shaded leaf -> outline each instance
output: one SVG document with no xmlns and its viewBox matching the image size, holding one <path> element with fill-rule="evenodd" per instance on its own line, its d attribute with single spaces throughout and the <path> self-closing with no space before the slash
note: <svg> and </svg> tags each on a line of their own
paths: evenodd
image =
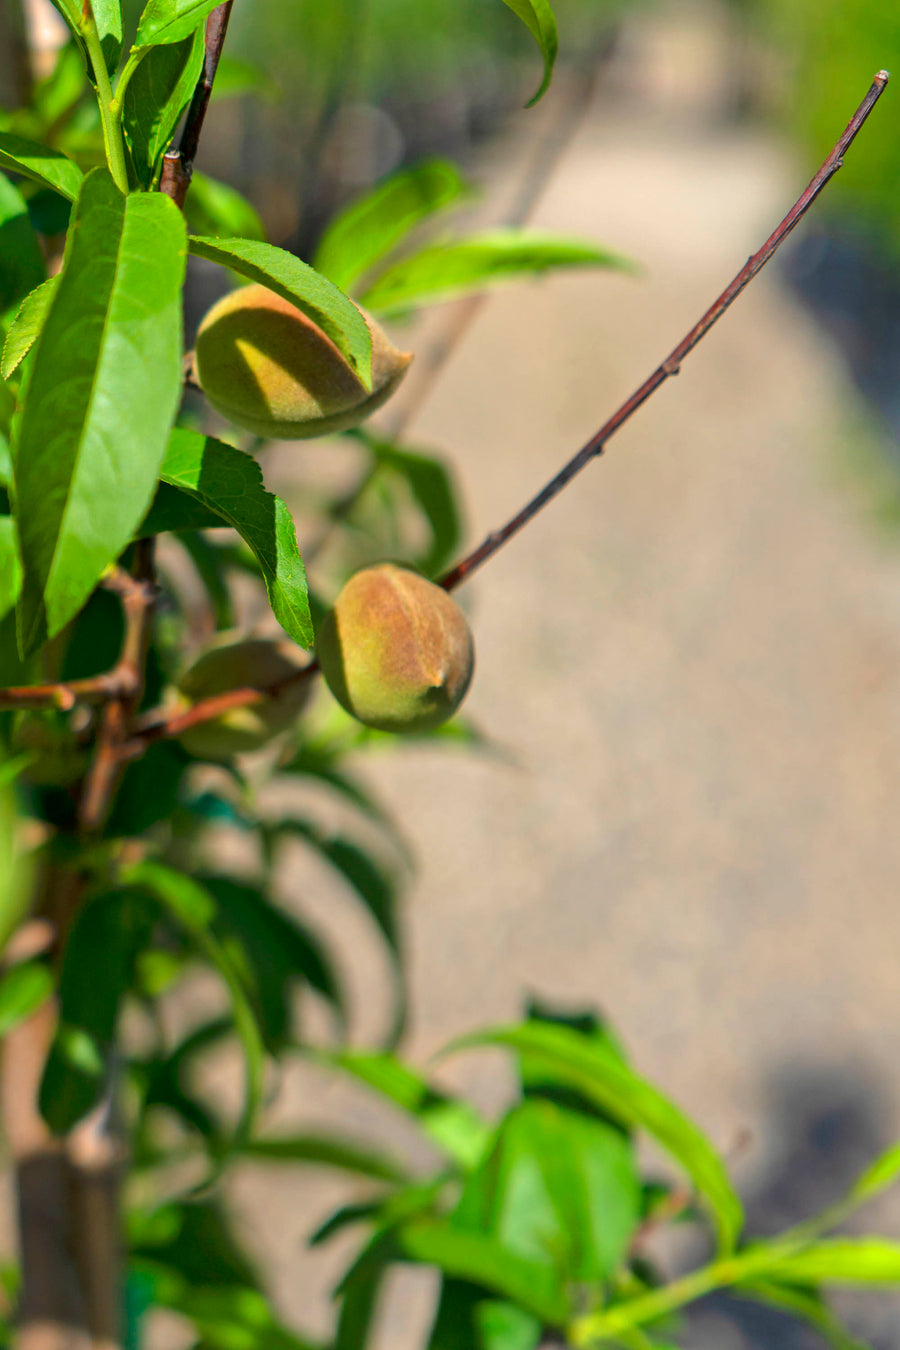
<svg viewBox="0 0 900 1350">
<path fill-rule="evenodd" d="M 297 544 L 293 521 L 282 499 L 264 490 L 260 468 L 252 457 L 216 439 L 181 428 L 174 429 L 160 474 L 162 481 L 194 497 L 226 523 L 235 528 L 253 552 L 262 571 L 272 611 L 286 632 L 300 645 L 309 649 L 314 637 L 308 602 L 305 571 Z"/>
<path fill-rule="evenodd" d="M 346 358 L 367 391 L 372 389 L 372 346 L 370 332 L 359 310 L 333 283 L 292 254 L 276 247 L 256 240 L 189 237 L 189 248 L 192 253 L 235 271 L 249 280 L 264 285 L 295 305 L 325 332 Z"/>
<path fill-rule="evenodd" d="M 60 151 L 5 131 L 0 131 L 0 168 L 20 174 L 58 192 L 74 202 L 78 198 L 84 175 L 76 164 Z"/>
<path fill-rule="evenodd" d="M 201 499 L 162 481 L 158 486 L 148 514 L 135 532 L 135 539 L 144 538 L 165 532 L 184 532 L 212 528 L 222 528 L 225 522 L 221 516 L 204 505 Z"/>
<path fill-rule="evenodd" d="M 0 173 L 0 313 L 19 303 L 45 279 L 45 266 L 36 235 L 30 220 L 26 204 L 20 192 L 4 175 Z"/>
<path fill-rule="evenodd" d="M 723 1248 L 732 1248 L 744 1222 L 741 1204 L 729 1181 L 723 1163 L 701 1130 L 650 1084 L 633 1073 L 613 1052 L 565 1027 L 533 1022 L 524 1025 L 487 1031 L 453 1042 L 449 1051 L 490 1044 L 505 1045 L 523 1054 L 535 1067 L 564 1086 L 573 1087 L 615 1120 L 646 1129 L 680 1162 L 711 1208 Z"/>
<path fill-rule="evenodd" d="M 123 29 L 122 7 L 121 0 L 90 0 L 90 4 L 99 37 L 107 72 L 110 76 L 115 72 L 122 49 Z"/>
<path fill-rule="evenodd" d="M 597 267 L 629 270 L 632 265 L 622 257 L 589 242 L 534 230 L 509 230 L 489 232 L 454 241 L 433 244 L 387 268 L 362 295 L 361 302 L 368 310 L 382 315 L 401 314 L 410 309 L 480 291 L 504 281 L 576 267 Z"/>
<path fill-rule="evenodd" d="M 389 1158 L 330 1136 L 297 1135 L 272 1138 L 255 1138 L 247 1142 L 242 1151 L 244 1156 L 258 1162 L 281 1163 L 304 1163 L 331 1167 L 375 1180 L 403 1183 L 408 1179 L 407 1173 Z"/>
<path fill-rule="evenodd" d="M 734 1297 L 747 1298 L 791 1314 L 813 1326 L 833 1350 L 872 1350 L 867 1345 L 852 1336 L 846 1331 L 815 1289 L 782 1285 L 769 1281 L 751 1281 L 737 1286 L 733 1291 Z"/>
<path fill-rule="evenodd" d="M 185 261 L 183 220 L 174 202 L 161 194 L 120 195 L 106 169 L 89 174 L 77 206 L 63 272 L 23 383 L 24 408 L 13 438 L 20 544 L 25 576 L 20 612 L 20 643 L 25 652 L 59 631 L 83 605 L 106 566 L 124 549 L 148 508 L 181 392 L 181 286 Z"/>
<path fill-rule="evenodd" d="M 151 187 L 159 163 L 189 102 L 203 66 L 205 52 L 203 26 L 180 41 L 154 47 L 141 59 L 126 88 L 123 105 L 122 124 L 139 184 L 145 188 Z"/>
<path fill-rule="evenodd" d="M 564 1325 L 570 1310 L 565 1292 L 552 1269 L 540 1263 L 524 1259 L 508 1251 L 492 1238 L 459 1230 L 446 1221 L 417 1221 L 399 1228 L 397 1238 L 400 1248 L 408 1259 L 438 1266 L 445 1274 L 472 1282 L 513 1302 L 548 1325 Z"/>
<path fill-rule="evenodd" d="M 544 73 L 541 85 L 526 106 L 531 106 L 539 100 L 546 91 L 550 83 L 558 50 L 558 36 L 555 15 L 548 0 L 502 0 L 506 5 L 516 14 L 529 30 L 537 43 L 544 61 Z"/>
<path fill-rule="evenodd" d="M 483 1290 L 465 1281 L 444 1278 L 435 1319 L 426 1350 L 535 1350 L 542 1338 L 541 1321 L 530 1313 L 513 1305 L 486 1298 Z"/>
<path fill-rule="evenodd" d="M 458 493 L 454 484 L 450 467 L 437 457 L 381 440 L 361 430 L 352 433 L 354 439 L 362 441 L 374 454 L 378 463 L 402 477 L 425 518 L 433 539 L 427 551 L 415 561 L 417 566 L 425 576 L 436 576 L 458 548 L 462 535 L 462 525 L 458 505 Z"/>
<path fill-rule="evenodd" d="M 313 262 L 315 267 L 345 291 L 349 291 L 371 267 L 396 247 L 418 223 L 460 199 L 467 191 L 467 185 L 453 162 L 441 159 L 430 159 L 399 171 L 377 185 L 363 197 L 353 202 L 333 219 L 320 240 Z"/>
<path fill-rule="evenodd" d="M 53 276 L 38 284 L 23 300 L 7 333 L 0 365 L 0 376 L 5 380 L 10 378 L 33 345 L 42 328 L 58 286 L 59 276 Z"/>
</svg>

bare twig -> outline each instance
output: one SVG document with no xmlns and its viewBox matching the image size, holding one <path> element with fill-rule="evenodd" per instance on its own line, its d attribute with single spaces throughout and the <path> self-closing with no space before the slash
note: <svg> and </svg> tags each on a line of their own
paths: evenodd
<svg viewBox="0 0 900 1350">
<path fill-rule="evenodd" d="M 451 591 L 493 555 L 572 481 L 590 461 L 603 453 L 607 441 L 668 378 L 678 374 L 683 360 L 713 326 L 746 286 L 770 259 L 842 164 L 844 155 L 869 115 L 888 82 L 888 72 L 883 70 L 877 73 L 869 90 L 827 159 L 788 213 L 759 250 L 753 254 L 728 286 L 661 364 L 543 489 L 501 528 L 488 535 L 481 545 L 464 558 L 442 578 L 440 584 Z"/>
<path fill-rule="evenodd" d="M 227 0 L 211 12 L 206 22 L 204 66 L 190 105 L 178 149 L 166 151 L 158 190 L 171 197 L 182 209 L 189 188 L 198 147 L 229 22 L 233 0 Z"/>
</svg>

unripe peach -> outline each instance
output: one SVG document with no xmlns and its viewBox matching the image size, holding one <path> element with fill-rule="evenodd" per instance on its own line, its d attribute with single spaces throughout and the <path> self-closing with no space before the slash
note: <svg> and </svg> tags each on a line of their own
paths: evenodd
<svg viewBox="0 0 900 1350">
<path fill-rule="evenodd" d="M 372 391 L 366 389 L 336 345 L 317 325 L 290 302 L 260 284 L 239 287 L 212 306 L 201 323 L 195 343 L 195 377 L 211 403 L 227 420 L 260 436 L 279 439 L 298 439 L 320 436 L 356 426 L 378 408 L 398 386 L 412 358 L 397 349 L 372 317 L 363 313 L 372 337 Z"/>
<path fill-rule="evenodd" d="M 439 725 L 456 711 L 468 690 L 474 667 L 474 643 L 462 610 L 445 590 L 411 571 L 389 563 L 363 569 L 348 580 L 318 632 L 317 654 L 325 680 L 339 703 L 360 722 L 375 728 L 397 732 L 425 730 Z"/>
<path fill-rule="evenodd" d="M 187 750 L 198 758 L 221 762 L 237 754 L 259 749 L 294 722 L 309 697 L 309 679 L 297 678 L 305 663 L 302 652 L 290 642 L 264 639 L 221 640 L 201 654 L 180 679 L 178 685 L 181 706 L 185 711 L 196 702 L 237 688 L 250 687 L 268 691 L 262 702 L 230 710 L 181 732 L 178 738 Z"/>
</svg>

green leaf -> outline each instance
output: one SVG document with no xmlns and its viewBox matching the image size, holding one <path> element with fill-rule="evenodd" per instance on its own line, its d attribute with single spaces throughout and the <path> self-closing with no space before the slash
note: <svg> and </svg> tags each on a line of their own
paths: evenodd
<svg viewBox="0 0 900 1350">
<path fill-rule="evenodd" d="M 195 531 L 210 528 L 222 528 L 225 523 L 221 515 L 209 509 L 200 498 L 162 482 L 158 486 L 148 514 L 135 532 L 135 539 L 150 537 L 159 533 Z"/>
<path fill-rule="evenodd" d="M 240 1148 L 250 1136 L 261 1099 L 265 1053 L 261 1033 L 239 969 L 229 952 L 212 931 L 212 921 L 216 912 L 216 904 L 208 890 L 189 877 L 159 863 L 146 861 L 124 870 L 123 879 L 128 885 L 145 891 L 155 898 L 190 936 L 199 951 L 220 974 L 229 992 L 235 1026 L 242 1044 L 245 1063 L 245 1086 L 242 1112 L 231 1148 Z"/>
<path fill-rule="evenodd" d="M 130 984 L 136 954 L 148 941 L 153 917 L 139 897 L 112 891 L 91 899 L 79 910 L 66 942 L 60 976 L 60 1025 L 49 1055 L 40 1090 L 40 1112 L 55 1133 L 64 1134 L 97 1103 L 105 1083 L 107 1061 L 114 1038 L 121 1001 Z"/>
<path fill-rule="evenodd" d="M 289 252 L 256 240 L 189 237 L 189 248 L 192 253 L 237 272 L 251 281 L 264 285 L 292 303 L 320 327 L 344 355 L 367 391 L 372 389 L 372 346 L 370 332 L 359 310 L 332 282 Z"/>
<path fill-rule="evenodd" d="M 469 1281 L 514 1303 L 547 1324 L 559 1326 L 565 1323 L 569 1314 L 568 1299 L 553 1270 L 546 1265 L 519 1257 L 505 1249 L 494 1239 L 478 1234 L 459 1231 L 447 1221 L 414 1221 L 400 1228 L 397 1235 L 403 1254 L 413 1261 L 436 1265 L 446 1274 Z"/>
<path fill-rule="evenodd" d="M 518 1026 L 491 1030 L 455 1041 L 448 1051 L 484 1045 L 506 1045 L 525 1056 L 528 1063 L 563 1087 L 573 1088 L 612 1118 L 627 1126 L 639 1126 L 647 1130 L 680 1162 L 712 1210 L 723 1249 L 732 1249 L 743 1224 L 742 1206 L 730 1183 L 722 1161 L 700 1129 L 655 1088 L 630 1070 L 613 1052 L 605 1049 L 599 1042 L 563 1027 L 535 1021 Z"/>
<path fill-rule="evenodd" d="M 60 193 L 72 201 L 77 200 L 83 179 L 83 174 L 76 164 L 60 151 L 5 131 L 0 131 L 0 168 L 20 174 Z"/>
<path fill-rule="evenodd" d="M 369 311 L 383 315 L 398 314 L 417 307 L 480 291 L 507 280 L 575 267 L 597 267 L 630 270 L 632 265 L 624 258 L 589 242 L 539 231 L 507 229 L 487 232 L 456 241 L 433 244 L 387 268 L 362 295 L 361 302 Z"/>
<path fill-rule="evenodd" d="M 253 984 L 256 1004 L 268 1048 L 276 1053 L 293 1042 L 294 996 L 299 981 L 303 981 L 328 1001 L 342 1022 L 344 1014 L 340 985 L 320 943 L 297 919 L 273 903 L 259 888 L 222 877 L 203 876 L 203 886 L 215 901 L 217 910 L 216 929 L 223 940 L 239 944 L 244 965 Z"/>
<path fill-rule="evenodd" d="M 151 48 L 139 63 L 126 88 L 123 105 L 122 124 L 139 184 L 146 189 L 153 183 L 160 161 L 190 100 L 203 66 L 204 54 L 204 35 L 202 26 L 180 41 Z"/>
<path fill-rule="evenodd" d="M 27 961 L 12 967 L 0 979 L 0 1038 L 39 1008 L 53 994 L 54 984 L 52 973 L 46 965 L 38 961 Z"/>
<path fill-rule="evenodd" d="M 141 16 L 134 44 L 137 49 L 147 46 L 175 43 L 189 36 L 217 5 L 221 0 L 148 0 Z"/>
<path fill-rule="evenodd" d="M 338 1291 L 342 1295 L 336 1335 L 332 1350 L 365 1350 L 368 1345 L 383 1280 L 389 1265 L 398 1256 L 393 1231 L 379 1233 L 368 1245 L 343 1278 Z"/>
<path fill-rule="evenodd" d="M 900 1174 L 900 1142 L 892 1146 L 864 1171 L 851 1188 L 846 1198 L 848 1204 L 855 1206 L 864 1203 L 895 1182 Z"/>
<path fill-rule="evenodd" d="M 849 1334 L 830 1310 L 816 1290 L 777 1284 L 772 1281 L 759 1280 L 740 1284 L 730 1291 L 737 1298 L 746 1298 L 789 1313 L 813 1326 L 833 1350 L 872 1350 L 869 1346 Z"/>
<path fill-rule="evenodd" d="M 194 169 L 185 204 L 185 214 L 190 231 L 197 235 L 232 236 L 261 241 L 265 241 L 265 227 L 257 211 L 247 199 L 232 187 L 208 176 Z M 221 66 L 214 87 L 218 91 Z"/>
<path fill-rule="evenodd" d="M 161 194 L 120 195 L 106 169 L 89 174 L 75 212 L 63 272 L 23 383 L 23 409 L 13 440 L 18 520 L 25 579 L 19 613 L 21 647 L 26 652 L 59 631 L 84 604 L 105 568 L 126 546 L 150 504 L 181 392 L 181 286 L 185 262 L 185 226 L 175 203 Z"/>
<path fill-rule="evenodd" d="M 258 1162 L 279 1163 L 303 1163 L 331 1167 L 375 1180 L 402 1183 L 408 1180 L 408 1174 L 390 1159 L 334 1137 L 321 1137 L 309 1135 L 299 1135 L 264 1139 L 256 1138 L 248 1142 L 242 1150 L 243 1155 Z"/>
<path fill-rule="evenodd" d="M 216 439 L 181 428 L 174 429 L 160 474 L 162 481 L 192 496 L 240 534 L 259 562 L 274 615 L 291 638 L 307 650 L 312 645 L 314 634 L 309 608 L 305 572 L 298 548 L 293 521 L 283 500 L 264 490 L 260 468 L 252 457 Z"/>
<path fill-rule="evenodd" d="M 441 1294 L 436 1315 L 426 1350 L 535 1350 L 542 1340 L 542 1323 L 531 1314 L 509 1303 L 504 1303 L 485 1297 L 483 1290 L 465 1281 L 446 1278 L 442 1281 Z"/>
<path fill-rule="evenodd" d="M 469 188 L 454 164 L 447 160 L 431 159 L 402 170 L 386 179 L 335 217 L 320 240 L 313 262 L 315 267 L 348 293 L 366 272 L 400 243 L 417 224 L 461 198 Z"/>
<path fill-rule="evenodd" d="M 493 1149 L 467 1183 L 452 1222 L 458 1226 L 490 1233 L 508 1251 L 553 1266 L 568 1282 L 595 1283 L 610 1279 L 625 1257 L 640 1216 L 641 1189 L 630 1140 L 615 1127 L 543 1100 L 531 1099 L 512 1110 L 500 1126 Z"/>
<path fill-rule="evenodd" d="M 21 587 L 22 573 L 14 519 L 9 516 L 0 516 L 0 618 L 4 617 L 17 602 Z"/>
<path fill-rule="evenodd" d="M 900 1282 L 900 1243 L 876 1237 L 838 1238 L 823 1240 L 794 1255 L 775 1260 L 767 1272 L 779 1282 L 809 1284 L 849 1283 L 856 1284 L 895 1284 Z"/>
<path fill-rule="evenodd" d="M 426 519 L 432 535 L 430 547 L 417 561 L 418 568 L 427 576 L 436 576 L 457 550 L 462 534 L 462 526 L 458 505 L 458 494 L 453 482 L 450 468 L 438 458 L 381 441 L 363 432 L 359 436 L 373 451 L 379 464 L 395 472 L 403 478 Z"/>
<path fill-rule="evenodd" d="M 0 365 L 0 376 L 5 380 L 10 378 L 35 342 L 44 324 L 59 283 L 59 276 L 52 276 L 35 287 L 22 302 L 7 333 Z"/>
<path fill-rule="evenodd" d="M 324 1064 L 347 1072 L 416 1117 L 424 1133 L 450 1157 L 464 1168 L 471 1168 L 481 1159 L 493 1132 L 473 1108 L 463 1100 L 450 1097 L 434 1089 L 410 1067 L 389 1053 L 344 1052 L 320 1052 L 316 1057 Z"/>
<path fill-rule="evenodd" d="M 46 273 L 43 259 L 35 232 L 30 221 L 26 204 L 20 192 L 4 175 L 0 173 L 0 313 L 21 302 L 23 298 L 44 280 Z"/>
<path fill-rule="evenodd" d="M 543 95 L 549 86 L 558 50 L 558 36 L 555 15 L 547 0 L 502 0 L 506 5 L 516 14 L 529 30 L 537 43 L 544 60 L 544 75 L 541 85 L 526 106 L 533 106 Z"/>
</svg>

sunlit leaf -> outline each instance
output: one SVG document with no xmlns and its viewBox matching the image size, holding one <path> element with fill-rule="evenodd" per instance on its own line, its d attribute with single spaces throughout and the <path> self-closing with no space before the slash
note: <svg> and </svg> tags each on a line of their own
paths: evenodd
<svg viewBox="0 0 900 1350">
<path fill-rule="evenodd" d="M 261 241 L 265 241 L 265 227 L 256 209 L 242 194 L 230 186 L 194 170 L 185 204 L 185 215 L 191 232 L 198 235 L 236 237 Z M 219 71 L 216 81 L 215 90 L 219 87 Z"/>
<path fill-rule="evenodd" d="M 43 259 L 36 235 L 31 223 L 26 204 L 20 192 L 4 174 L 0 174 L 0 313 L 20 304 L 25 296 L 44 281 L 46 273 Z"/>
<path fill-rule="evenodd" d="M 159 163 L 190 100 L 202 68 L 204 55 L 204 36 L 202 27 L 178 42 L 153 47 L 140 61 L 126 88 L 123 107 L 122 124 L 139 184 L 149 189 Z"/>
<path fill-rule="evenodd" d="M 531 230 L 495 230 L 454 241 L 433 244 L 389 266 L 361 296 L 361 302 L 368 310 L 382 315 L 399 314 L 414 308 L 484 290 L 505 281 L 578 267 L 630 270 L 632 265 L 622 257 L 587 241 Z"/>
<path fill-rule="evenodd" d="M 63 271 L 50 310 L 27 367 L 22 396 L 24 407 L 13 438 L 20 544 L 25 576 L 20 612 L 20 643 L 25 652 L 60 630 L 84 604 L 105 568 L 124 549 L 150 504 L 181 391 L 181 286 L 185 262 L 185 226 L 175 203 L 161 194 L 120 195 L 106 169 L 96 169 L 88 176 L 76 209 Z"/>
<path fill-rule="evenodd" d="M 74 202 L 78 196 L 83 178 L 82 170 L 62 152 L 6 131 L 0 131 L 0 168 L 20 174 L 58 192 Z"/>
<path fill-rule="evenodd" d="M 397 172 L 339 213 L 330 224 L 321 239 L 313 260 L 315 267 L 345 291 L 350 291 L 366 272 L 400 243 L 417 224 L 461 198 L 467 192 L 467 185 L 454 164 L 447 160 L 431 159 Z"/>
<path fill-rule="evenodd" d="M 812 1284 L 848 1283 L 857 1284 L 895 1284 L 900 1282 L 900 1243 L 876 1237 L 836 1238 L 823 1240 L 796 1254 L 775 1260 L 767 1273 L 781 1282 Z"/>
<path fill-rule="evenodd" d="M 53 976 L 48 966 L 40 961 L 29 961 L 12 966 L 0 979 L 0 1037 L 5 1035 L 20 1022 L 29 1016 L 49 998 L 54 988 Z"/>
<path fill-rule="evenodd" d="M 21 587 L 22 573 L 14 519 L 9 516 L 0 516 L 0 618 L 4 617 L 17 602 Z"/>
<path fill-rule="evenodd" d="M 371 334 L 359 310 L 331 281 L 290 253 L 269 244 L 250 239 L 221 239 L 190 236 L 189 245 L 191 253 L 237 272 L 251 282 L 262 284 L 294 304 L 326 333 L 344 355 L 366 390 L 372 389 L 372 349 Z"/>
<path fill-rule="evenodd" d="M 218 4 L 221 0 L 147 0 L 141 16 L 134 44 L 135 48 L 153 45 L 174 43 L 188 37 Z"/>
<path fill-rule="evenodd" d="M 7 333 L 0 365 L 0 378 L 9 379 L 31 348 L 41 331 L 59 283 L 59 276 L 53 276 L 38 284 L 23 300 Z"/>
</svg>

